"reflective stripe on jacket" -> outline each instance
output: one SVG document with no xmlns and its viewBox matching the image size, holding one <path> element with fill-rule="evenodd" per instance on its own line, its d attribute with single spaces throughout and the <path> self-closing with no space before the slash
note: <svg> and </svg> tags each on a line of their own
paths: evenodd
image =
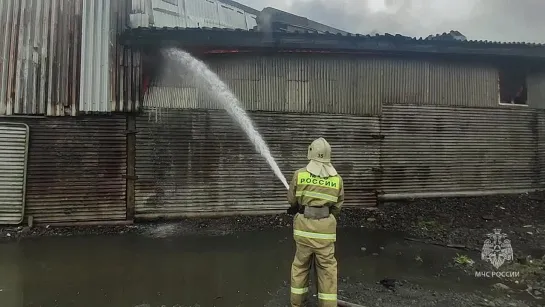
<svg viewBox="0 0 545 307">
<path fill-rule="evenodd" d="M 340 212 L 341 207 L 344 202 L 344 186 L 342 178 L 338 175 L 328 178 L 324 178 L 313 175 L 304 168 L 295 172 L 290 184 L 290 188 L 288 192 L 288 201 L 292 206 L 297 204 L 300 206 L 314 206 L 321 207 L 323 206 L 330 207 L 331 213 L 336 217 Z"/>
<path fill-rule="evenodd" d="M 339 175 L 327 178 L 323 178 L 312 175 L 305 169 L 301 169 L 296 171 L 291 181 L 288 193 L 288 200 L 291 205 L 305 206 L 330 207 L 331 215 L 327 218 L 317 220 L 305 218 L 303 214 L 297 214 L 294 218 L 294 239 L 299 243 L 314 248 L 322 248 L 327 246 L 336 241 L 336 230 L 337 222 L 335 216 L 337 216 L 344 201 L 344 190 L 342 178 Z"/>
</svg>

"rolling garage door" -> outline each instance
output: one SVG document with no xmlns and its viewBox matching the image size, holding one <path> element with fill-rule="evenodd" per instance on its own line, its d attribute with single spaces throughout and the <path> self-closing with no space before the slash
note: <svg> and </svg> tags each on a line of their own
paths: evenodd
<svg viewBox="0 0 545 307">
<path fill-rule="evenodd" d="M 37 223 L 66 223 L 112 221 L 126 220 L 126 120 L 124 116 L 90 116 L 75 118 L 68 117 L 58 118 L 44 118 L 27 122 L 32 129 L 29 152 L 27 194 L 27 215 L 32 215 Z"/>
</svg>

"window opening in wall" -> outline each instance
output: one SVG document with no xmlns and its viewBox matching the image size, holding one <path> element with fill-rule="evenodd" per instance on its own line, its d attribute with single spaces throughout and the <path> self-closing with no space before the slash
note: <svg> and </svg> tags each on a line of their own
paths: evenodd
<svg viewBox="0 0 545 307">
<path fill-rule="evenodd" d="M 513 67 L 509 67 L 500 69 L 499 79 L 500 97 L 500 103 L 504 104 L 523 105 L 527 105 L 527 91 L 526 72 L 519 68 Z"/>
</svg>

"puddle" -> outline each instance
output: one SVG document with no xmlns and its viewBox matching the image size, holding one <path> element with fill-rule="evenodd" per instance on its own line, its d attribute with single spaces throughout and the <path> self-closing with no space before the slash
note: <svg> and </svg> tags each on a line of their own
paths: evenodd
<svg viewBox="0 0 545 307">
<path fill-rule="evenodd" d="M 94 306 L 132 307 L 137 306 L 265 306 L 289 280 L 291 262 L 293 258 L 294 246 L 290 229 L 272 231 L 252 232 L 219 236 L 173 236 L 151 237 L 134 235 L 42 238 L 0 244 L 0 306 L 12 307 L 31 306 Z M 339 264 L 339 278 L 347 278 L 352 282 L 374 283 L 386 277 L 416 283 L 424 288 L 461 292 L 488 291 L 495 281 L 468 276 L 445 266 L 460 251 L 406 241 L 394 234 L 376 231 L 343 229 L 338 233 L 337 256 Z M 472 259 L 478 259 L 478 255 L 473 254 Z"/>
</svg>

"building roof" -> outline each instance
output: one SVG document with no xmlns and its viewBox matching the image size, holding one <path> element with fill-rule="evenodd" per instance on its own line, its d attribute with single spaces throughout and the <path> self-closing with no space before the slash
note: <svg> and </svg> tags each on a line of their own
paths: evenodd
<svg viewBox="0 0 545 307">
<path fill-rule="evenodd" d="M 305 17 L 297 15 L 274 8 L 270 7 L 266 7 L 257 15 L 258 29 L 267 31 L 272 29 L 276 30 L 280 30 L 284 32 L 293 32 L 297 30 L 304 30 L 307 32 L 312 32 L 323 33 L 328 32 L 330 33 L 347 35 L 351 33 L 308 19 Z"/>
<path fill-rule="evenodd" d="M 124 44 L 137 48 L 145 48 L 161 46 L 175 46 L 188 49 L 245 50 L 296 50 L 301 51 L 308 50 L 326 52 L 361 53 L 370 52 L 393 53 L 415 53 L 481 56 L 503 56 L 545 59 L 545 44 L 518 42 L 500 42 L 465 40 L 459 38 L 449 38 L 447 34 L 425 38 L 417 38 L 400 35 L 385 34 L 381 35 L 364 35 L 320 33 L 307 33 L 265 32 L 212 28 L 135 28 L 124 31 L 120 39 Z"/>
</svg>

